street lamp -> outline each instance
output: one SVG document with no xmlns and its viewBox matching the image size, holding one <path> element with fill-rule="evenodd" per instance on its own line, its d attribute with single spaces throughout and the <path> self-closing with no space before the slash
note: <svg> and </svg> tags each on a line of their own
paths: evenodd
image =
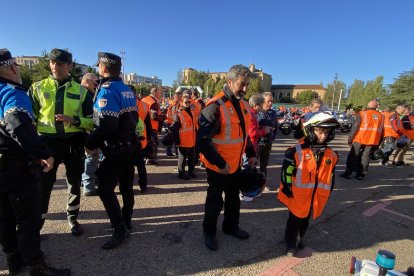
<svg viewBox="0 0 414 276">
<path fill-rule="evenodd" d="M 125 56 L 126 52 L 122 49 L 120 51 L 122 62 L 122 68 L 123 80 L 125 83 L 125 77 L 124 62 L 125 64 L 124 60 L 126 59 Z"/>
</svg>

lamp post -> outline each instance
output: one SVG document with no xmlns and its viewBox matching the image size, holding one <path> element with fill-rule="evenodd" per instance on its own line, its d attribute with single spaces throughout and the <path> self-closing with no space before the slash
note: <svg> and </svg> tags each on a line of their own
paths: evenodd
<svg viewBox="0 0 414 276">
<path fill-rule="evenodd" d="M 125 77 L 124 62 L 125 64 L 124 60 L 126 59 L 125 56 L 126 52 L 122 49 L 120 51 L 122 62 L 122 68 L 123 80 L 125 83 Z"/>
</svg>

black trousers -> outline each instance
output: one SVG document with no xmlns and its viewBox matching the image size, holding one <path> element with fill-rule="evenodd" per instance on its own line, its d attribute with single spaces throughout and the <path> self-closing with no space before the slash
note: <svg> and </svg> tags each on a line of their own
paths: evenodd
<svg viewBox="0 0 414 276">
<path fill-rule="evenodd" d="M 23 166 L 9 167 L 0 173 L 0 243 L 5 253 L 9 254 L 18 249 L 27 265 L 36 265 L 42 258 L 43 254 L 40 249 L 40 220 L 41 216 L 40 207 L 40 199 L 39 180 L 40 172 L 31 171 L 28 167 L 26 162 Z"/>
<path fill-rule="evenodd" d="M 272 143 L 271 141 L 264 144 L 260 144 L 258 145 L 258 149 L 257 158 L 259 159 L 260 165 L 260 172 L 264 173 L 266 177 L 267 175 L 267 167 L 269 162 L 270 154 L 272 147 Z"/>
<path fill-rule="evenodd" d="M 356 142 L 352 143 L 351 149 L 347 157 L 345 174 L 350 174 L 353 172 L 351 171 L 356 171 L 358 176 L 359 175 L 366 175 L 368 168 L 369 165 L 371 152 L 373 148 L 372 146 L 364 145 L 363 145 L 359 143 Z"/>
<path fill-rule="evenodd" d="M 209 185 L 207 191 L 207 195 L 205 205 L 205 212 L 203 224 L 203 229 L 206 234 L 211 235 L 215 235 L 216 233 L 217 220 L 223 207 L 223 199 L 222 194 L 225 193 L 224 208 L 224 218 L 222 228 L 225 232 L 230 232 L 239 227 L 240 208 L 239 187 L 241 183 L 241 171 L 239 168 L 234 174 L 224 175 L 207 168 L 206 170 L 207 174 L 207 180 Z"/>
<path fill-rule="evenodd" d="M 138 183 L 141 189 L 143 189 L 147 188 L 147 172 L 144 158 L 146 154 L 146 148 L 143 149 L 135 155 L 134 160 L 135 166 L 137 167 L 138 175 Z"/>
<path fill-rule="evenodd" d="M 41 184 L 41 209 L 42 215 L 47 213 L 51 194 L 54 185 L 56 181 L 56 173 L 61 162 L 63 162 L 65 166 L 68 191 L 67 210 L 67 215 L 68 221 L 72 221 L 77 220 L 79 212 L 82 176 L 84 169 L 84 160 L 85 156 L 84 147 L 84 134 L 80 134 L 63 140 L 51 138 L 44 135 L 44 139 L 54 158 L 54 165 L 53 169 L 46 173 L 42 173 L 40 182 Z"/>
<path fill-rule="evenodd" d="M 188 165 L 188 172 L 193 172 L 195 167 L 195 148 L 193 147 L 190 148 L 186 147 L 178 147 L 179 158 L 178 159 L 178 168 L 179 174 L 184 174 L 186 165 Z"/>
<path fill-rule="evenodd" d="M 97 170 L 96 175 L 99 181 L 98 194 L 104 206 L 111 223 L 115 226 L 123 223 L 125 219 L 130 219 L 132 215 L 134 203 L 133 185 L 134 175 L 134 156 L 137 149 L 132 149 L 125 152 L 112 155 L 108 154 L 101 163 Z M 123 201 L 123 206 L 122 211 L 117 197 L 114 190 L 119 181 L 119 188 Z"/>
<path fill-rule="evenodd" d="M 296 248 L 297 239 L 298 235 L 302 239 L 304 236 L 309 225 L 310 215 L 311 217 L 311 211 L 309 214 L 306 218 L 300 218 L 296 216 L 291 212 L 289 210 L 289 215 L 285 231 L 285 240 L 288 247 Z"/>
</svg>

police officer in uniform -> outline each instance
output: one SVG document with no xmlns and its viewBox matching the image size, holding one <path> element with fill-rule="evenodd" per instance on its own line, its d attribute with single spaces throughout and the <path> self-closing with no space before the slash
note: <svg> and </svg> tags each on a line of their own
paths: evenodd
<svg viewBox="0 0 414 276">
<path fill-rule="evenodd" d="M 43 254 L 40 248 L 40 195 L 38 187 L 38 181 L 41 165 L 45 166 L 43 171 L 47 172 L 52 169 L 54 160 L 50 152 L 40 138 L 33 123 L 34 116 L 30 100 L 21 84 L 20 71 L 10 53 L 7 49 L 0 49 L 0 180 L 0 242 L 7 257 L 7 262 L 10 275 L 18 274 L 28 265 L 30 275 L 70 275 L 70 269 L 55 269 L 47 265 L 43 259 Z"/>
<path fill-rule="evenodd" d="M 98 189 L 98 194 L 101 199 L 114 229 L 112 236 L 102 247 L 105 250 L 113 249 L 118 246 L 128 237 L 129 231 L 132 227 L 131 223 L 134 201 L 133 187 L 134 173 L 134 158 L 138 151 L 138 138 L 135 131 L 138 120 L 138 115 L 135 95 L 129 87 L 125 85 L 119 76 L 121 71 L 121 57 L 111 53 L 99 52 L 98 57 L 99 75 L 102 77 L 96 100 L 94 104 L 94 120 L 95 128 L 92 133 L 88 136 L 85 147 L 86 151 L 90 153 L 100 148 L 105 158 L 101 163 L 96 173 L 99 184 Z M 119 181 L 119 189 L 123 199 L 123 207 L 121 212 L 120 205 L 114 190 Z"/>
<path fill-rule="evenodd" d="M 84 170 L 84 141 L 86 137 L 86 131 L 92 129 L 93 125 L 92 117 L 93 111 L 92 107 L 93 103 L 89 94 L 85 88 L 71 78 L 70 71 L 73 67 L 72 58 L 72 54 L 62 49 L 52 49 L 49 55 L 49 63 L 52 75 L 47 78 L 32 85 L 29 92 L 33 105 L 34 113 L 37 120 L 37 130 L 43 137 L 55 160 L 53 169 L 41 175 L 41 196 L 42 226 L 47 212 L 51 193 L 53 186 L 56 181 L 56 175 L 58 167 L 61 162 L 65 163 L 68 189 L 69 192 L 67 204 L 67 217 L 72 235 L 77 236 L 83 234 L 83 229 L 77 220 L 80 206 L 81 180 L 82 174 Z"/>
<path fill-rule="evenodd" d="M 209 101 L 201 113 L 199 123 L 198 139 L 200 152 L 203 156 L 201 161 L 206 165 L 208 185 L 203 226 L 205 237 L 205 246 L 211 250 L 217 250 L 216 227 L 218 217 L 223 207 L 223 191 L 225 195 L 224 206 L 224 217 L 222 229 L 225 234 L 241 239 L 248 239 L 250 234 L 239 228 L 240 204 L 239 189 L 242 182 L 241 167 L 242 157 L 245 152 L 251 167 L 257 162 L 254 148 L 247 134 L 248 128 L 251 120 L 248 103 L 243 98 L 246 92 L 250 79 L 250 70 L 241 64 L 231 67 L 227 75 L 227 82 L 222 91 Z"/>
</svg>

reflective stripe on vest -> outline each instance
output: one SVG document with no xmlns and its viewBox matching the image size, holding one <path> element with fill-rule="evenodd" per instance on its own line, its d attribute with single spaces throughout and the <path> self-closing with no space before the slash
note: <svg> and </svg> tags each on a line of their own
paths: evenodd
<svg viewBox="0 0 414 276">
<path fill-rule="evenodd" d="M 179 146 L 186 147 L 194 147 L 195 145 L 195 128 L 194 119 L 195 115 L 193 111 L 191 109 L 191 117 L 186 111 L 182 111 L 180 110 L 176 112 L 179 117 L 181 126 L 179 130 L 180 140 Z"/>
<path fill-rule="evenodd" d="M 213 135 L 212 142 L 218 152 L 227 163 L 229 165 L 231 174 L 240 168 L 243 154 L 246 144 L 247 133 L 244 133 L 241 124 L 241 119 L 237 113 L 233 104 L 230 100 L 223 100 L 225 96 L 224 92 L 221 92 L 212 99 L 206 105 L 214 104 L 218 104 L 220 112 L 220 132 Z M 241 99 L 238 103 L 241 110 L 241 114 L 243 117 L 245 132 L 247 132 L 251 120 L 249 109 L 245 108 L 248 106 L 245 101 Z M 215 165 L 210 164 L 203 156 L 203 162 L 205 163 L 206 167 L 217 172 L 220 172 L 219 168 Z"/>
</svg>

